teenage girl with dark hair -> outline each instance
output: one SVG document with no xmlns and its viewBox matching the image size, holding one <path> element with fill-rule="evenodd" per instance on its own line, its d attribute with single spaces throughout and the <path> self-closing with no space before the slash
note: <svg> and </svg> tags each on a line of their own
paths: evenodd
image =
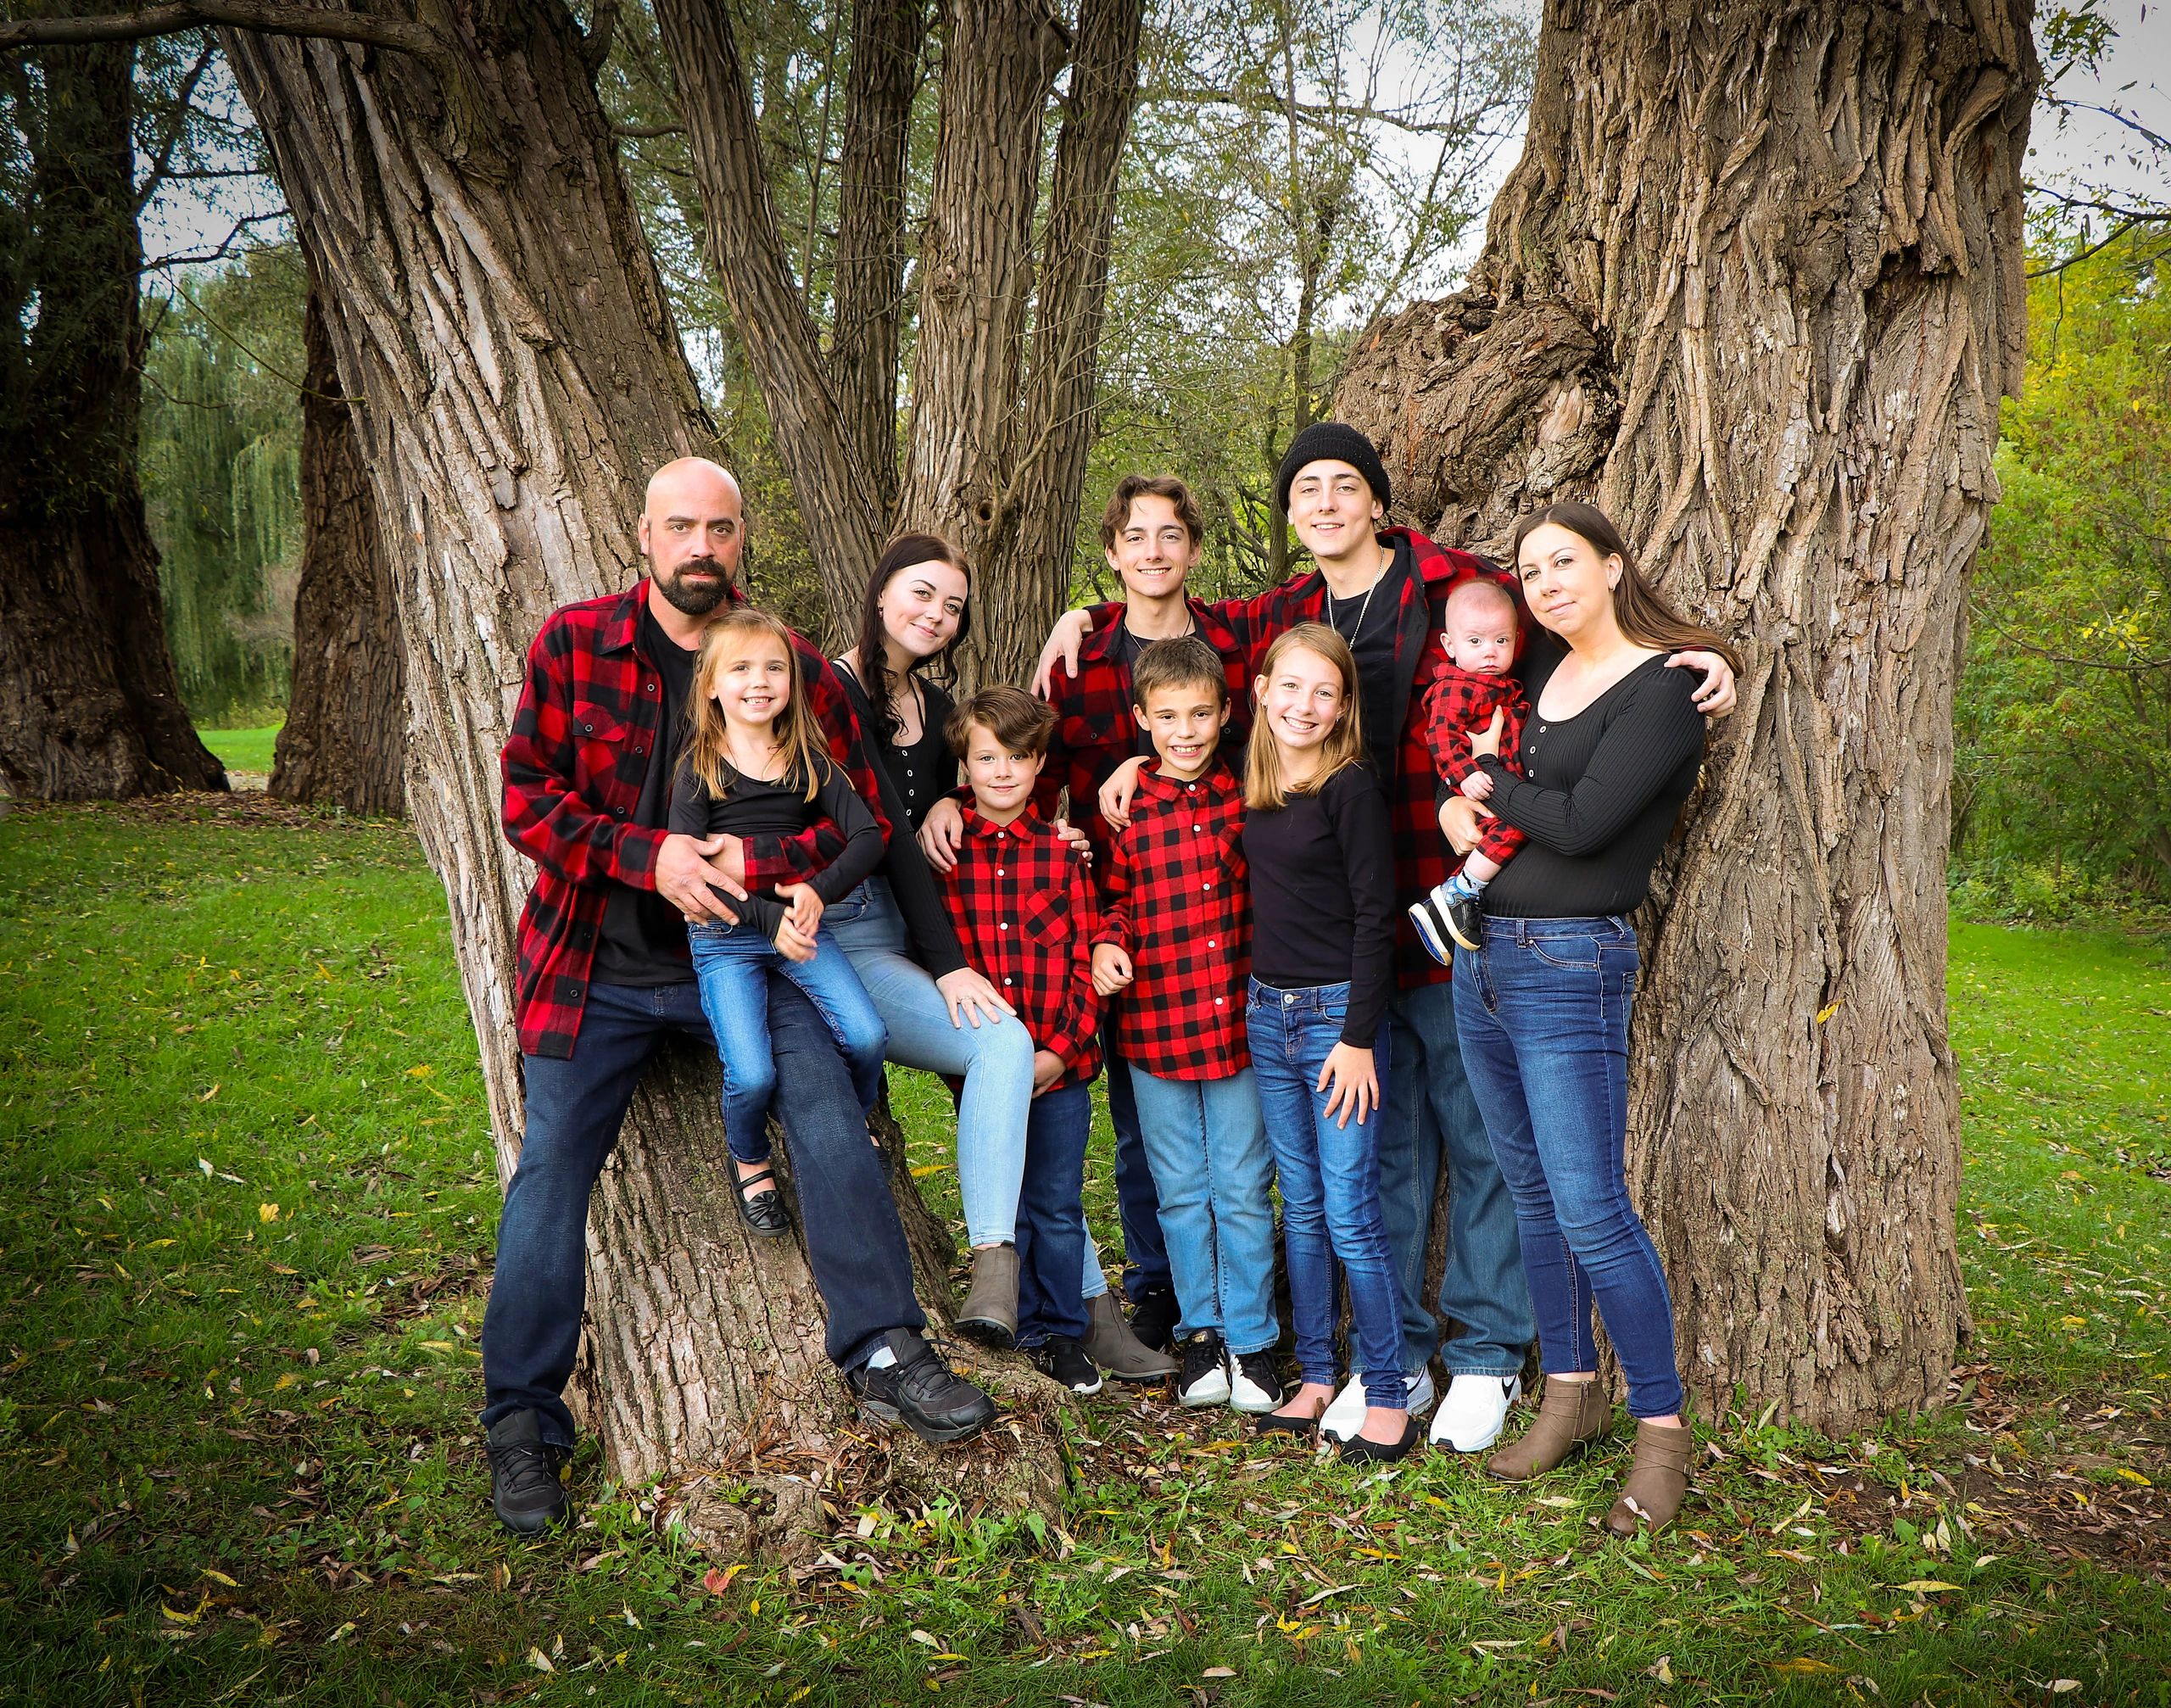
<svg viewBox="0 0 2171 1708">
<path fill-rule="evenodd" d="M 1627 1195 L 1625 1164 L 1628 1026 L 1640 957 L 1627 916 L 1646 900 L 1651 870 L 1699 774 L 1705 735 L 1691 673 L 1666 668 L 1667 656 L 1682 647 L 1710 649 L 1739 666 L 1723 642 L 1675 614 L 1642 578 L 1611 521 L 1591 505 L 1560 502 L 1523 519 L 1514 533 L 1514 562 L 1529 610 L 1540 627 L 1524 662 L 1528 704 L 1519 776 L 1498 758 L 1500 717 L 1471 741 L 1493 785 L 1485 807 L 1530 840 L 1484 890 L 1482 947 L 1455 951 L 1454 987 L 1458 1035 L 1469 1079 L 1515 1204 L 1547 1378 L 1541 1410 L 1530 1431 L 1488 1461 L 1493 1476 L 1518 1481 L 1551 1469 L 1604 1433 L 1611 1409 L 1595 1375 L 1590 1314 L 1594 1302 L 1621 1365 L 1637 1431 L 1632 1470 L 1606 1521 L 1617 1535 L 1672 1521 L 1685 1497 L 1694 1439 L 1683 1421 L 1669 1292 L 1656 1249 Z M 1442 823 L 1462 846 L 1472 810 L 1448 802 Z"/>
<path fill-rule="evenodd" d="M 876 764 L 885 810 L 895 829 L 883 869 L 827 912 L 825 920 L 864 984 L 888 1030 L 890 1060 L 963 1080 L 957 1125 L 960 1192 L 974 1264 L 972 1283 L 956 1325 L 975 1338 L 1008 1347 L 1018 1328 L 1015 1222 L 1033 1095 L 1033 1042 L 1001 994 L 967 963 L 915 835 L 932 806 L 957 786 L 957 767 L 943 732 L 952 708 L 953 652 L 970 633 L 969 579 L 960 552 L 938 535 L 902 534 L 886 547 L 868 583 L 857 644 L 834 662 Z M 1101 1367 L 1132 1381 L 1169 1373 L 1174 1362 L 1139 1345 L 1115 1308 L 1089 1234 L 1080 1289 L 1090 1314 L 1085 1351 Z"/>
</svg>

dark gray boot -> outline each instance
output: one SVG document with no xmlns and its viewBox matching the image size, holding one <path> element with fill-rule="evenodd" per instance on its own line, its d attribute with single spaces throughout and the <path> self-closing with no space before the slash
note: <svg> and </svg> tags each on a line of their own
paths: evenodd
<svg viewBox="0 0 2171 1708">
<path fill-rule="evenodd" d="M 1083 1350 L 1096 1365 L 1122 1381 L 1139 1382 L 1158 1381 L 1175 1373 L 1178 1366 L 1174 1358 L 1147 1348 L 1134 1333 L 1124 1318 L 1112 1292 L 1102 1292 L 1088 1303 L 1089 1328 L 1082 1343 Z"/>
</svg>

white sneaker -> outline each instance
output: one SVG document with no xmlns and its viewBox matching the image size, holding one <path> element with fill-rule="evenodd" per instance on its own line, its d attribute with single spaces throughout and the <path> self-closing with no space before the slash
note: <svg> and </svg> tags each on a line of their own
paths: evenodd
<svg viewBox="0 0 2171 1708">
<path fill-rule="evenodd" d="M 1322 1415 L 1319 1427 L 1321 1434 L 1345 1441 L 1355 1436 L 1362 1426 L 1369 1405 L 1363 1372 L 1354 1374 Z M 1435 1404 L 1436 1391 L 1428 1367 L 1404 1377 L 1407 1395 L 1406 1409 L 1412 1417 L 1422 1416 Z"/>
<path fill-rule="evenodd" d="M 1504 1378 L 1487 1375 L 1459 1373 L 1454 1376 L 1430 1432 L 1431 1442 L 1463 1454 L 1475 1454 L 1493 1446 L 1502 1432 L 1509 1410 L 1522 1392 L 1520 1375 Z"/>
<path fill-rule="evenodd" d="M 1229 1403 L 1236 1411 L 1250 1414 L 1264 1414 L 1274 1410 L 1281 1402 L 1283 1392 L 1274 1369 L 1271 1349 L 1239 1356 L 1231 1354 L 1228 1359 Z"/>
<path fill-rule="evenodd" d="M 1224 1344 L 1217 1331 L 1202 1330 L 1180 1344 L 1178 1350 L 1181 1363 L 1175 1383 L 1179 1404 L 1192 1408 L 1225 1404 L 1231 1398 L 1231 1387 Z"/>
</svg>

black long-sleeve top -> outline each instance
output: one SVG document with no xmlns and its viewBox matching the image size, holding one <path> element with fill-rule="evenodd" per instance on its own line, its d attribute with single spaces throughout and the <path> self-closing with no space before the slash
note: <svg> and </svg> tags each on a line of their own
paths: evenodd
<svg viewBox="0 0 2171 1708">
<path fill-rule="evenodd" d="M 1493 756 L 1479 762 L 1495 785 L 1485 806 L 1532 839 L 1485 888 L 1484 911 L 1507 917 L 1574 918 L 1626 914 L 1647 899 L 1651 870 L 1699 773 L 1706 723 L 1692 700 L 1701 678 L 1694 670 L 1668 668 L 1664 655 L 1648 659 L 1571 718 L 1547 720 L 1538 709 L 1546 684 L 1566 655 L 1563 649 L 1533 647 L 1525 677 L 1531 711 L 1519 751 L 1525 774 L 1518 778 Z"/>
<path fill-rule="evenodd" d="M 736 777 L 721 797 L 713 796 L 683 757 L 673 779 L 667 829 L 700 839 L 720 833 L 745 837 L 764 834 L 795 835 L 819 817 L 829 819 L 846 839 L 844 851 L 808 881 L 825 905 L 836 901 L 862 881 L 883 859 L 884 845 L 879 826 L 843 772 L 823 757 L 817 757 L 821 772 L 812 799 L 807 798 L 806 778 L 795 772 L 775 781 Z M 785 913 L 784 906 L 772 891 L 751 891 L 745 903 L 721 896 L 742 919 L 773 941 Z"/>
<path fill-rule="evenodd" d="M 1387 801 L 1375 776 L 1361 763 L 1338 770 L 1314 793 L 1291 795 L 1282 809 L 1247 809 L 1242 840 L 1249 870 L 1253 917 L 1253 974 L 1261 984 L 1290 991 L 1348 981 L 1351 986 L 1341 1041 L 1370 1050 L 1394 988 L 1395 914 L 1392 844 Z"/>
<path fill-rule="evenodd" d="M 836 669 L 873 759 L 883 808 L 893 831 L 881 866 L 919 965 L 937 980 L 968 965 L 940 890 L 914 834 L 931 806 L 955 782 L 956 765 L 941 731 L 952 703 L 936 685 L 922 682 L 923 732 L 920 742 L 903 748 L 887 740 L 887 717 L 878 714 L 857 676 L 841 664 Z M 936 787 L 923 787 L 931 766 Z"/>
</svg>

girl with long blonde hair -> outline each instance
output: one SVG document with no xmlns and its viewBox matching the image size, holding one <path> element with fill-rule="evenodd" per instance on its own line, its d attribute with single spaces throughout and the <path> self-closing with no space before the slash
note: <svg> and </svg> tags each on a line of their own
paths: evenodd
<svg viewBox="0 0 2171 1708">
<path fill-rule="evenodd" d="M 806 705 L 791 631 L 770 614 L 740 606 L 718 616 L 704 632 L 688 706 L 691 729 L 673 781 L 668 830 L 695 836 L 795 836 L 826 818 L 843 839 L 842 852 L 811 879 L 726 902 L 736 921 L 689 921 L 689 941 L 701 1002 L 722 1057 L 726 1136 L 734 1162 L 740 1219 L 758 1236 L 779 1236 L 790 1228 L 775 1185 L 767 1125 L 776 1076 L 767 1028 L 767 978 L 773 968 L 790 979 L 814 1004 L 849 1065 L 863 1108 L 870 1111 L 879 1095 L 886 1030 L 863 985 L 821 918 L 825 907 L 855 888 L 884 857 L 879 826 L 829 754 Z"/>
<path fill-rule="evenodd" d="M 1244 849 L 1250 872 L 1254 931 L 1247 1023 L 1253 1071 L 1283 1197 L 1286 1263 L 1302 1386 L 1278 1409 L 1259 1419 L 1260 1431 L 1312 1438 L 1336 1391 L 1334 1268 L 1338 1259 L 1349 1284 L 1353 1359 L 1365 1372 L 1367 1409 L 1362 1426 L 1342 1444 L 1342 1457 L 1364 1461 L 1401 1459 L 1420 1437 L 1402 1376 L 1399 1288 L 1387 1242 L 1380 1198 L 1379 1114 L 1388 1052 L 1387 1006 L 1393 991 L 1394 890 L 1388 807 L 1380 784 L 1365 762 L 1357 667 L 1348 643 L 1330 626 L 1304 622 L 1283 633 L 1269 649 L 1253 689 L 1257 712 L 1247 766 Z"/>
</svg>

